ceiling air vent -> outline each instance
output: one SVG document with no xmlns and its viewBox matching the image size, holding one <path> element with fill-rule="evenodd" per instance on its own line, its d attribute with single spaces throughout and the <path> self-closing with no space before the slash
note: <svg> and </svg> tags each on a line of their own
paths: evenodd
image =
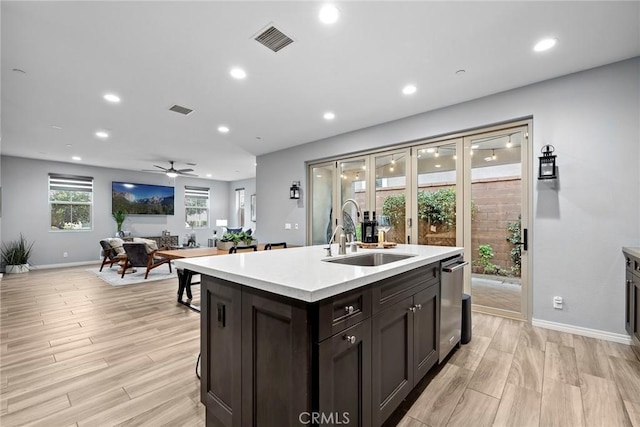
<svg viewBox="0 0 640 427">
<path fill-rule="evenodd" d="M 169 108 L 169 110 L 180 114 L 187 115 L 188 115 L 193 112 L 193 110 L 182 106 L 177 105 L 173 105 L 173 106 Z"/>
<path fill-rule="evenodd" d="M 294 41 L 279 30 L 274 26 L 268 26 L 268 28 L 255 37 L 255 40 L 262 44 L 273 51 L 277 52 L 287 46 Z"/>
</svg>

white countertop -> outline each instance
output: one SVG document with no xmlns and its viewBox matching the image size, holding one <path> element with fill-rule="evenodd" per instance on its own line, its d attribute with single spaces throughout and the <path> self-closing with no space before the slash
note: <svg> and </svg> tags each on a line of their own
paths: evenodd
<svg viewBox="0 0 640 427">
<path fill-rule="evenodd" d="M 416 255 L 410 258 L 374 267 L 364 267 L 326 262 L 321 260 L 326 257 L 325 245 L 243 253 L 175 260 L 175 265 L 180 268 L 223 279 L 281 295 L 309 302 L 314 302 L 441 260 L 462 253 L 464 248 L 458 247 L 428 246 L 422 245 L 400 245 L 391 249 L 358 249 L 357 253 L 350 252 L 346 255 L 338 255 L 338 244 L 332 244 L 333 258 L 355 256 L 370 252 L 380 252 Z"/>
<path fill-rule="evenodd" d="M 635 257 L 640 258 L 640 247 L 624 247 L 622 248 L 623 252 L 624 252 Z"/>
</svg>

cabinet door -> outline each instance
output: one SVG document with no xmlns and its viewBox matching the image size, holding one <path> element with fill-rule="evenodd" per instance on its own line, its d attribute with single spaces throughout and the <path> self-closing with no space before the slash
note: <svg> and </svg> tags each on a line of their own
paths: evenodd
<svg viewBox="0 0 640 427">
<path fill-rule="evenodd" d="M 632 335 L 634 335 L 636 339 L 640 341 L 640 276 L 634 274 L 633 278 L 632 295 L 633 307 L 631 307 L 632 313 L 631 312 L 632 322 Z"/>
<path fill-rule="evenodd" d="M 310 412 L 311 408 L 310 390 L 311 386 L 311 350 L 307 311 L 303 304 L 299 304 L 292 300 L 270 296 L 260 291 L 252 291 L 244 288 L 242 297 L 242 426 L 277 427 L 300 426 L 299 416 L 304 412 Z"/>
<path fill-rule="evenodd" d="M 371 319 L 367 319 L 318 344 L 319 364 L 319 413 L 335 417 L 328 423 L 332 425 L 347 424 L 351 426 L 371 426 Z"/>
<path fill-rule="evenodd" d="M 631 270 L 627 268 L 626 270 L 625 291 L 625 329 L 630 335 L 634 335 L 635 329 L 635 312 L 634 307 L 635 297 L 634 292 L 635 288 L 634 281 L 634 276 Z"/>
<path fill-rule="evenodd" d="M 416 309 L 413 313 L 414 319 L 414 383 L 418 383 L 430 369 L 433 366 L 437 363 L 439 355 L 439 307 L 438 303 L 439 297 L 439 285 L 436 284 L 416 294 L 413 302 Z"/>
<path fill-rule="evenodd" d="M 410 310 L 413 306 L 413 297 L 407 297 L 387 309 L 372 317 L 372 382 L 373 414 L 372 425 L 378 426 L 387 419 L 409 393 L 413 387 L 413 342 L 414 327 L 413 314 Z"/>
<path fill-rule="evenodd" d="M 241 426 L 241 376 L 240 356 L 241 344 L 239 327 L 241 319 L 241 292 L 239 288 L 224 281 L 203 275 L 201 287 L 201 401 L 207 408 L 207 416 L 214 425 L 233 426 Z"/>
</svg>

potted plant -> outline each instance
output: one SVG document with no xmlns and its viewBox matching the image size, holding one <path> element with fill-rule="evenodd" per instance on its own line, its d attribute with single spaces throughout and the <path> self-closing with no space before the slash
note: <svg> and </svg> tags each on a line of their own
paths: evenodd
<svg viewBox="0 0 640 427">
<path fill-rule="evenodd" d="M 0 250 L 3 263 L 5 264 L 5 271 L 7 274 L 16 273 L 23 273 L 29 271 L 29 265 L 28 263 L 34 242 L 28 243 L 21 233 L 18 240 L 8 242 L 3 244 L 1 250 Z"/>
<path fill-rule="evenodd" d="M 257 243 L 249 233 L 242 231 L 238 233 L 233 232 L 229 232 L 225 233 L 222 237 L 217 243 L 217 248 L 223 250 L 227 250 L 234 246 L 237 246 L 241 241 L 246 245 L 254 244 Z"/>
<path fill-rule="evenodd" d="M 124 221 L 126 218 L 126 214 L 122 211 L 117 211 L 112 213 L 112 215 L 117 225 L 117 234 L 120 238 L 121 237 L 122 231 L 122 225 Z"/>
</svg>

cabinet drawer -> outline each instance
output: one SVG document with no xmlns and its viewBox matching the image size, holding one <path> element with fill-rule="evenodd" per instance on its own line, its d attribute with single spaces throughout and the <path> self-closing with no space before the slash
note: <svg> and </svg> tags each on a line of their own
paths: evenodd
<svg viewBox="0 0 640 427">
<path fill-rule="evenodd" d="M 385 279 L 373 285 L 372 290 L 372 313 L 374 314 L 387 308 L 407 297 L 412 295 L 418 291 L 417 286 L 421 286 L 425 288 L 439 283 L 440 277 L 440 263 L 436 262 L 420 268 L 406 272 L 396 276 Z"/>
<path fill-rule="evenodd" d="M 371 316 L 371 289 L 367 287 L 354 290 L 347 293 L 332 297 L 320 302 L 319 309 L 318 342 L 344 330 Z"/>
</svg>

